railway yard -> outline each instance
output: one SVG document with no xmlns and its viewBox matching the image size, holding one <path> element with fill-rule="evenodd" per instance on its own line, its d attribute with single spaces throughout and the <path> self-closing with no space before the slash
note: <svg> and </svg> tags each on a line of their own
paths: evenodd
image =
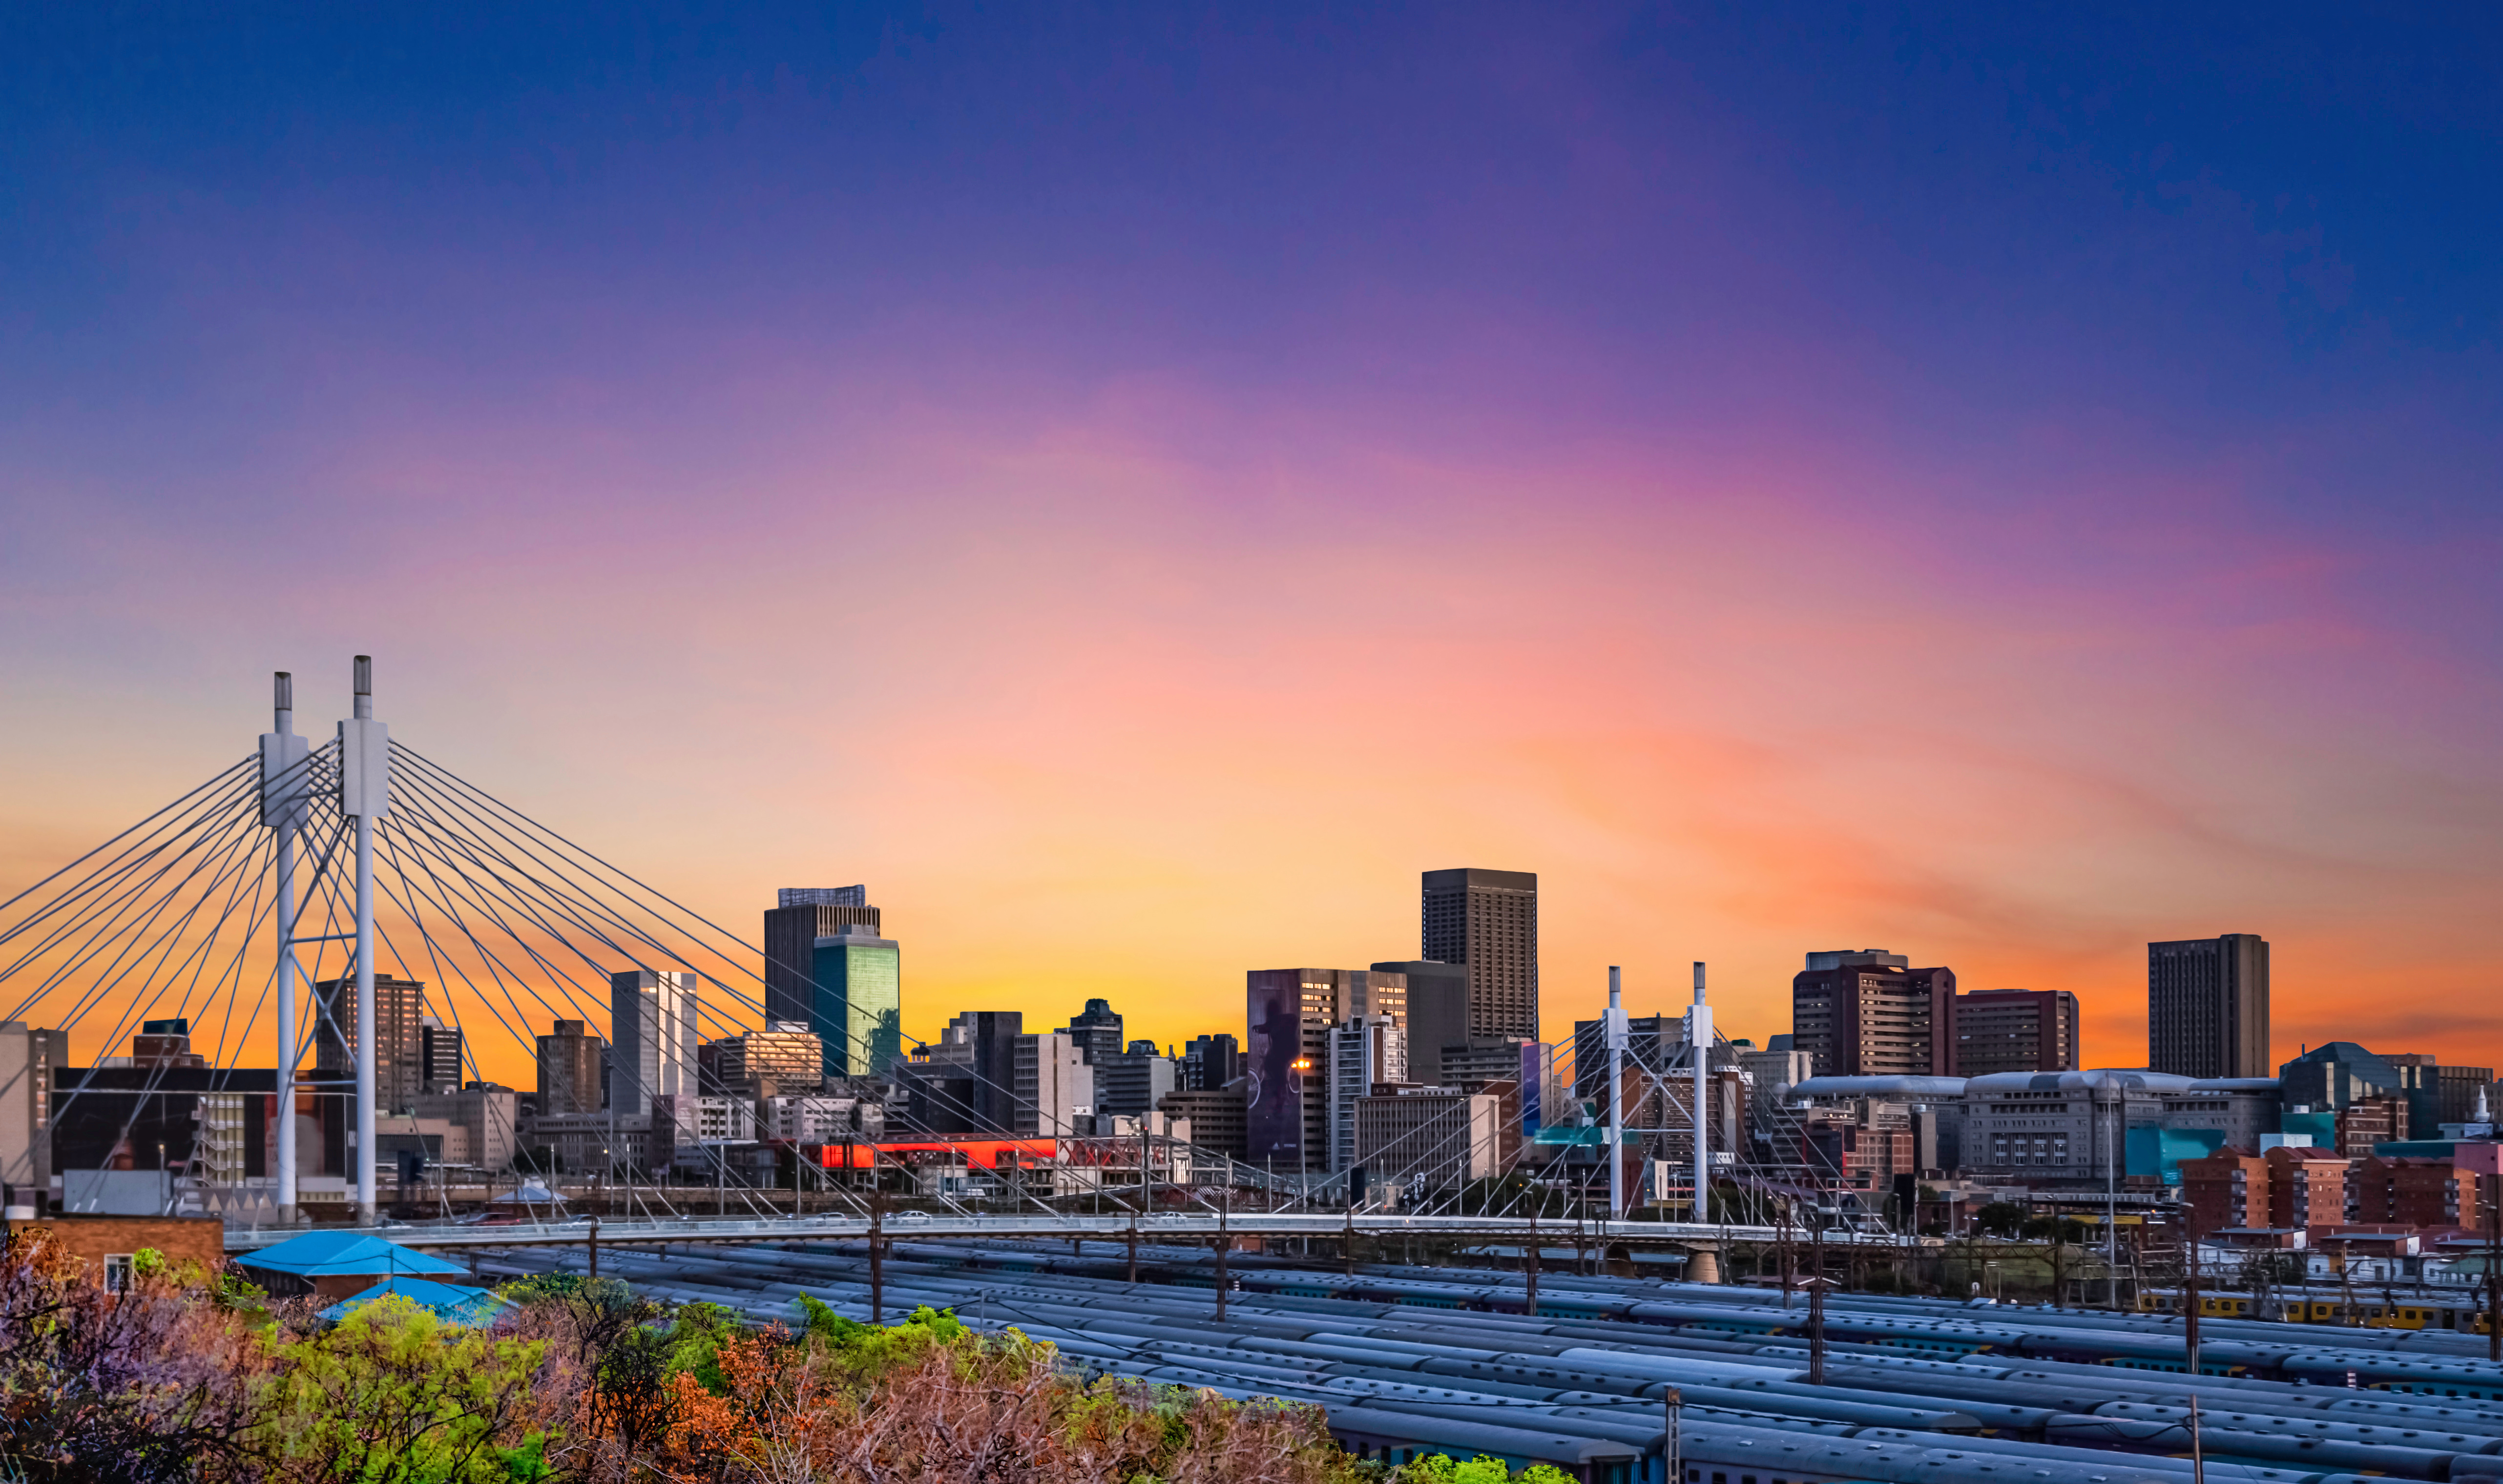
<svg viewBox="0 0 2503 1484">
<path fill-rule="evenodd" d="M 599 1267 L 654 1298 L 720 1303 L 757 1322 L 795 1320 L 804 1294 L 855 1320 L 895 1319 L 922 1305 L 1053 1343 L 1067 1364 L 1099 1373 L 1321 1405 L 1344 1447 L 1386 1464 L 1436 1452 L 1553 1465 L 1592 1484 L 1663 1484 L 1669 1459 L 1686 1484 L 2360 1484 L 2370 1477 L 2503 1484 L 2503 1367 L 2488 1362 L 2486 1336 L 2440 1330 L 2325 1327 L 2212 1317 L 2202 1321 L 2195 1375 L 2180 1317 L 1839 1293 L 1825 1297 L 1818 1344 L 1805 1293 L 1548 1271 L 1532 1287 L 1522 1272 L 1373 1264 L 1336 1272 L 1243 1253 L 1228 1259 L 1220 1297 L 1216 1256 L 1204 1249 L 1097 1243 L 892 1241 L 874 1276 L 865 1241 L 781 1242 L 608 1250 Z M 585 1270 L 586 1252 L 537 1246 L 478 1253 L 477 1271 L 487 1281 Z M 1674 1453 L 1665 1448 L 1672 1397 L 1678 1409 Z"/>
</svg>

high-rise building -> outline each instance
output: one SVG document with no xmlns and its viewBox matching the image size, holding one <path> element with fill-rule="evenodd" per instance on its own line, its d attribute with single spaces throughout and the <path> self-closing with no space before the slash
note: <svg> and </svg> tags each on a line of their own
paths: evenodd
<svg viewBox="0 0 2503 1484">
<path fill-rule="evenodd" d="M 1467 1036 L 1475 1040 L 1536 1039 L 1539 1031 L 1537 928 L 1537 879 L 1535 873 L 1455 867 L 1423 872 L 1423 960 L 1464 965 L 1468 974 Z"/>
<path fill-rule="evenodd" d="M 375 1097 L 378 1110 L 405 1111 L 422 1089 L 424 983 L 378 972 L 374 979 L 375 1018 L 378 1029 L 375 1044 Z M 316 983 L 315 990 L 321 1008 L 315 1019 L 315 1062 L 318 1075 L 328 1081 L 355 1077 L 354 1041 L 358 1034 L 356 978 L 348 976 Z"/>
<path fill-rule="evenodd" d="M 1956 979 L 1946 967 L 1912 968 L 1904 957 L 1879 950 L 1811 952 L 1804 970 L 1794 977 L 1794 1049 L 1809 1054 L 1818 1075 L 1946 1075 L 1949 1054 L 1945 1034 Z"/>
<path fill-rule="evenodd" d="M 880 909 L 868 903 L 865 885 L 831 889 L 779 889 L 776 906 L 765 913 L 767 1020 L 805 1024 L 821 1037 L 824 1054 L 822 1076 L 881 1076 L 902 1055 L 899 947 L 882 936 Z"/>
<path fill-rule="evenodd" d="M 2199 1078 L 2265 1077 L 2270 1074 L 2269 944 L 2256 934 L 2231 933 L 2209 939 L 2149 942 L 2148 947 L 2149 1069 Z"/>
<path fill-rule="evenodd" d="M 1371 964 L 1372 971 L 1400 974 L 1406 982 L 1409 1059 L 1413 1080 L 1429 1083 L 1452 1081 L 1442 1062 L 1447 1050 L 1476 1046 L 1491 1049 L 1516 1045 L 1519 1038 L 1480 1037 L 1473 1043 L 1469 1026 L 1469 971 L 1465 965 L 1426 960 L 1379 961 Z"/>
<path fill-rule="evenodd" d="M 557 1020 L 551 1033 L 537 1037 L 536 1110 L 542 1118 L 598 1113 L 602 1107 L 603 1042 L 589 1032 L 586 1022 L 576 1020 Z"/>
<path fill-rule="evenodd" d="M 1083 1010 L 1063 1029 L 1079 1046 L 1087 1064 L 1092 1065 L 1123 1054 L 1123 1019 L 1103 997 L 1086 999 Z"/>
<path fill-rule="evenodd" d="M 1945 1075 L 1970 1077 L 2006 1071 L 2058 1071 L 2078 1069 L 2078 1006 L 2072 992 L 2006 989 L 1955 994 L 1949 1003 L 1951 1025 L 1946 1038 L 1947 1062 Z"/>
<path fill-rule="evenodd" d="M 1328 1031 L 1328 1114 L 1331 1173 L 1343 1173 L 1354 1161 L 1356 1107 L 1360 1099 L 1373 1096 L 1377 1084 L 1408 1084 L 1411 1080 L 1407 1031 L 1386 1016 L 1355 1017 Z"/>
<path fill-rule="evenodd" d="M 1080 1131 L 1080 1118 L 1092 1116 L 1094 1100 L 1092 1069 L 1085 1063 L 1076 1041 L 1063 1031 L 1019 1034 L 1011 1044 L 1012 1071 L 1010 1132 L 1026 1137 L 1065 1137 Z"/>
<path fill-rule="evenodd" d="M 1246 1129 L 1250 1162 L 1282 1170 L 1329 1168 L 1327 1068 L 1329 1029 L 1352 1018 L 1381 1015 L 1405 1029 L 1406 984 L 1403 974 L 1366 970 L 1289 968 L 1249 971 L 1247 978 L 1247 1054 Z"/>
<path fill-rule="evenodd" d="M 419 1061 L 420 1092 L 459 1091 L 464 1082 L 463 1032 L 459 1029 L 444 1026 L 435 1016 L 421 1016 Z"/>
<path fill-rule="evenodd" d="M 698 1096 L 697 1050 L 700 1043 L 698 976 L 692 971 L 631 970 L 612 974 L 610 1102 L 623 1116 L 649 1117 L 656 1097 Z"/>
<path fill-rule="evenodd" d="M 1003 1134 L 1014 1131 L 1014 1043 L 1022 1033 L 1022 1011 L 971 1011 L 958 1014 L 936 1039 L 895 1069 L 906 1094 L 905 1123 L 916 1131 L 933 1134 Z"/>
<path fill-rule="evenodd" d="M 837 935 L 819 937 L 813 944 L 814 995 L 807 1025 L 821 1038 L 823 1075 L 828 1078 L 883 1076 L 902 1056 L 899 950 L 897 943 L 856 927 Z"/>
<path fill-rule="evenodd" d="M 819 1093 L 824 1086 L 822 1039 L 801 1023 L 769 1023 L 765 1028 L 708 1041 L 698 1052 L 703 1095 L 742 1096 L 752 1099 Z"/>
<path fill-rule="evenodd" d="M 1111 1115 L 1144 1114 L 1154 1110 L 1160 1098 L 1179 1088 L 1176 1060 L 1159 1054 L 1154 1041 L 1137 1040 L 1121 1056 L 1100 1057 L 1092 1063 L 1094 1108 L 1099 1119 Z"/>
<path fill-rule="evenodd" d="M 2495 1080 L 2493 1067 L 2442 1064 L 2436 1068 L 2440 1111 L 2434 1127 L 2444 1124 L 2463 1124 L 2469 1122 L 2480 1091 L 2491 1086 Z"/>
<path fill-rule="evenodd" d="M 1230 1034 L 1215 1033 L 1196 1037 L 1185 1043 L 1178 1071 L 1179 1089 L 1185 1091 L 1214 1091 L 1221 1089 L 1241 1075 L 1242 1052 L 1237 1039 Z"/>
</svg>

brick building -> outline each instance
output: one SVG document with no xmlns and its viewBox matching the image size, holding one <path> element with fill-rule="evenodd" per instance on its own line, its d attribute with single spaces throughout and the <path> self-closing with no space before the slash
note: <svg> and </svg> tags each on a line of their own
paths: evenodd
<svg viewBox="0 0 2503 1484">
<path fill-rule="evenodd" d="M 2270 1226 L 2281 1228 L 2305 1228 L 2341 1225 L 2346 1219 L 2346 1185 L 2350 1162 L 2335 1151 L 2281 1146 L 2267 1152 Z"/>
<path fill-rule="evenodd" d="M 2226 1230 L 2263 1228 L 2272 1225 L 2270 1214 L 2271 1166 L 2266 1159 L 2244 1148 L 2226 1147 L 2205 1158 L 2180 1162 L 2183 1197 L 2197 1230 L 2204 1234 Z"/>
</svg>

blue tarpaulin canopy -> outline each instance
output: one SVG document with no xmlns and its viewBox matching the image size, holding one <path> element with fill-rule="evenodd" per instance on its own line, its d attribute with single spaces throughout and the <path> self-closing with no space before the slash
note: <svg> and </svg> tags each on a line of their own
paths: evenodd
<svg viewBox="0 0 2503 1484">
<path fill-rule="evenodd" d="M 388 1241 L 367 1231 L 313 1231 L 234 1259 L 238 1265 L 306 1277 L 414 1274 L 466 1274 L 463 1267 Z"/>
<path fill-rule="evenodd" d="M 336 1322 L 354 1310 L 373 1300 L 391 1296 L 407 1298 L 451 1323 L 472 1326 L 488 1323 L 507 1302 L 489 1290 L 435 1282 L 425 1278 L 394 1277 L 320 1311 L 323 1318 Z"/>
</svg>

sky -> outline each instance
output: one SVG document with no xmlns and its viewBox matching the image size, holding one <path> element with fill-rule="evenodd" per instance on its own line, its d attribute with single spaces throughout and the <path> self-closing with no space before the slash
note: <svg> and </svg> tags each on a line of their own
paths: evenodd
<svg viewBox="0 0 2503 1484">
<path fill-rule="evenodd" d="M 1160 1043 L 1242 1026 L 1244 970 L 1414 957 L 1421 870 L 1465 864 L 1539 873 L 1544 1029 L 1594 1014 L 1617 963 L 1637 1013 L 1676 1006 L 1699 959 L 1730 1034 L 1778 1033 L 1803 952 L 1877 946 L 1955 968 L 1963 987 L 2076 991 L 2090 1064 L 2143 1065 L 2145 943 L 2241 930 L 2272 940 L 2278 1054 L 2333 1039 L 2503 1064 L 2492 928 L 2503 873 L 2503 21 L 2475 8 L 1584 5 L 1248 7 L 20 7 L 0 19 L 0 895 L 21 888 L 235 759 L 267 725 L 267 672 L 291 669 L 310 730 L 346 712 L 349 656 L 374 655 L 378 712 L 402 741 L 726 923 L 753 925 L 777 887 L 867 884 L 903 950 L 907 1031 L 929 1037 L 957 1010 L 1016 1007 L 1046 1028 L 1102 995 Z"/>
</svg>

